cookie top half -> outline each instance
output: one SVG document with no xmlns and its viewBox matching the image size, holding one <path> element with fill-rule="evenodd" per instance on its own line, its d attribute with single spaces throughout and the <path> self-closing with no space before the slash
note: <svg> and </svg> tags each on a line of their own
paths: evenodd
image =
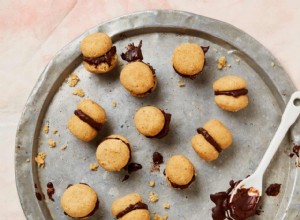
<svg viewBox="0 0 300 220">
<path fill-rule="evenodd" d="M 127 64 L 122 70 L 120 76 L 120 80 L 122 85 L 133 95 L 138 96 L 142 96 L 150 92 L 155 89 L 156 85 L 156 77 L 154 71 L 146 64 L 142 62 L 136 61 L 137 62 L 132 62 Z"/>
<path fill-rule="evenodd" d="M 80 218 L 88 216 L 95 208 L 98 200 L 97 194 L 90 186 L 83 184 L 75 184 L 66 189 L 61 198 L 61 206 L 66 213 L 70 216 L 76 218 Z"/>
<path fill-rule="evenodd" d="M 172 60 L 173 66 L 177 72 L 184 75 L 191 76 L 195 75 L 202 71 L 205 61 L 205 55 L 202 48 L 197 44 L 193 43 L 185 43 L 176 47 L 173 54 Z"/>
<path fill-rule="evenodd" d="M 87 115 L 95 121 L 102 124 L 106 122 L 107 118 L 106 117 L 106 113 L 104 109 L 98 104 L 92 100 L 90 99 L 85 99 L 78 103 L 77 108 L 77 109 L 82 111 L 83 113 Z"/>
<path fill-rule="evenodd" d="M 111 49 L 112 45 L 112 41 L 110 37 L 106 34 L 97 32 L 98 33 L 91 34 L 85 37 L 82 41 L 80 45 L 80 48 L 82 52 L 83 56 L 92 58 L 101 56 L 108 52 Z"/>
<path fill-rule="evenodd" d="M 227 76 L 221 77 L 221 78 L 214 82 L 213 86 L 213 90 L 216 91 L 230 91 L 242 89 L 247 88 L 247 84 L 245 80 L 242 78 L 238 76 L 229 75 Z"/>
<path fill-rule="evenodd" d="M 168 179 L 172 186 L 176 188 L 180 188 L 180 186 L 186 186 L 190 184 L 193 179 L 195 175 L 195 171 L 194 167 L 192 163 L 188 158 L 183 155 L 176 155 L 171 157 L 167 163 L 165 171 L 167 179 Z"/>
<path fill-rule="evenodd" d="M 108 136 L 105 140 L 100 143 L 98 147 L 96 152 L 96 156 L 97 160 L 101 167 L 108 171 L 114 172 L 115 171 L 119 171 L 127 165 L 131 157 L 131 151 L 129 141 L 124 137 L 120 135 L 110 135 L 112 136 Z"/>
<path fill-rule="evenodd" d="M 146 136 L 154 136 L 158 134 L 163 128 L 165 123 L 165 119 L 164 115 L 161 110 L 153 106 L 147 106 L 140 108 L 136 113 L 134 119 L 135 125 L 138 131 L 142 134 Z"/>
</svg>

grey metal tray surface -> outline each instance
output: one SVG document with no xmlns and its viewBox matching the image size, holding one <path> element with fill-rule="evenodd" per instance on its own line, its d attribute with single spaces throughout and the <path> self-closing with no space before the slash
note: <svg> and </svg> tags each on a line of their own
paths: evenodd
<svg viewBox="0 0 300 220">
<path fill-rule="evenodd" d="M 128 193 L 135 192 L 140 193 L 147 202 L 151 190 L 159 195 L 159 201 L 155 203 L 148 203 L 151 213 L 155 212 L 161 215 L 168 213 L 170 220 L 182 220 L 211 219 L 211 209 L 214 205 L 209 198 L 209 194 L 228 189 L 228 181 L 242 179 L 255 170 L 279 124 L 283 108 L 295 88 L 278 61 L 257 41 L 242 31 L 226 23 L 194 14 L 178 11 L 164 11 L 157 10 L 141 12 L 117 18 L 89 30 L 66 46 L 55 56 L 42 73 L 29 98 L 21 118 L 16 139 L 15 167 L 17 188 L 26 219 L 68 219 L 60 207 L 60 196 L 69 184 L 83 182 L 93 187 L 99 195 L 100 209 L 89 219 L 113 219 L 110 211 L 111 203 L 117 198 Z M 159 85 L 154 93 L 144 98 L 137 98 L 128 94 L 119 82 L 119 74 L 125 63 L 119 56 L 119 65 L 111 73 L 104 75 L 95 75 L 85 70 L 81 63 L 82 58 L 79 46 L 80 42 L 86 35 L 97 31 L 105 32 L 112 38 L 118 54 L 126 51 L 125 47 L 132 42 L 137 43 L 143 39 L 143 48 L 144 62 L 150 63 L 156 71 Z M 295 163 L 298 158 L 288 156 L 294 143 L 300 143 L 300 125 L 298 121 L 291 130 L 273 159 L 264 177 L 264 186 L 274 183 L 282 183 L 281 192 L 277 197 L 263 196 L 262 214 L 253 219 L 299 219 L 300 204 L 299 175 Z M 95 151 L 102 138 L 113 133 L 121 134 L 128 138 L 133 147 L 133 161 L 143 164 L 143 169 L 130 175 L 128 181 L 122 182 L 125 172 L 111 173 L 104 171 L 100 166 L 96 172 L 89 169 L 89 164 L 96 162 Z M 91 98 L 103 106 L 107 113 L 108 121 L 99 137 L 90 143 L 84 143 L 72 136 L 67 128 L 67 122 L 81 98 L 71 94 L 78 87 L 84 90 L 86 98 Z M 223 151 L 218 160 L 208 163 L 201 160 L 192 149 L 190 142 L 192 136 L 196 133 L 196 129 L 212 118 L 220 119 L 233 133 L 233 145 L 228 149 Z M 224 112 L 215 105 L 212 84 L 216 79 L 229 74 L 241 76 L 247 80 L 248 84 L 250 105 L 245 109 L 236 113 Z M 171 58 L 174 48 L 184 42 L 194 42 L 210 48 L 206 55 L 206 65 L 203 72 L 194 80 L 183 79 L 174 72 L 171 62 Z M 155 105 L 172 114 L 169 136 L 162 139 L 147 139 L 136 131 L 133 120 L 135 110 L 144 105 Z M 163 172 L 167 159 L 176 154 L 183 154 L 189 158 L 195 166 L 197 174 L 196 182 L 187 190 L 179 191 L 171 188 L 166 182 Z M 153 151 L 159 151 L 164 157 L 165 162 L 161 167 L 160 172 L 150 172 Z M 34 160 L 35 156 L 42 151 L 47 153 L 45 168 L 38 168 Z M 75 88 L 69 87 L 65 80 L 74 71 L 81 79 Z M 217 69 L 217 59 L 224 55 L 231 67 L 221 70 Z M 51 181 L 55 186 L 54 202 L 47 198 L 47 185 Z M 37 201 L 35 191 L 46 195 L 45 200 Z M 50 138 L 56 141 L 56 148 L 50 148 L 47 143 Z M 48 134 L 43 134 L 43 126 L 49 122 L 50 130 Z M 170 203 L 171 207 L 168 211 L 162 207 L 163 203 Z M 156 186 L 152 189 L 148 184 L 150 180 L 155 180 Z M 185 87 L 178 87 L 178 81 L 185 81 Z M 67 148 L 63 152 L 59 147 L 65 144 Z M 52 129 L 57 129 L 59 134 L 53 134 Z M 111 102 L 116 102 L 117 106 L 113 107 Z"/>
</svg>

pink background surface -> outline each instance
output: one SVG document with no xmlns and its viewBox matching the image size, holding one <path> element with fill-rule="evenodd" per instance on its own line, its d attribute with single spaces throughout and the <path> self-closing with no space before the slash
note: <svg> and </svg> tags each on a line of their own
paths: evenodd
<svg viewBox="0 0 300 220">
<path fill-rule="evenodd" d="M 0 136 L 1 144 L 0 167 L 0 182 L 1 194 L 0 201 L 1 219 L 25 219 L 18 198 L 15 185 L 14 168 L 14 145 L 16 128 L 23 108 L 32 89 L 44 67 L 58 50 L 86 30 L 98 24 L 119 16 L 133 12 L 150 9 L 173 9 L 187 11 L 217 19 L 227 22 L 243 30 L 258 40 L 272 52 L 278 59 L 289 75 L 298 89 L 300 89 L 300 64 L 298 56 L 300 45 L 300 1 L 296 0 L 283 1 L 265 0 L 192 0 L 188 1 L 184 0 L 165 1 L 161 0 L 140 1 L 128 0 L 91 0 L 87 1 L 81 0 L 67 0 L 63 1 L 57 0 L 30 0 L 26 1 L 6 0 L 1 0 L 0 7 L 0 47 L 1 51 L 0 58 L 0 86 L 2 94 L 0 98 Z"/>
</svg>

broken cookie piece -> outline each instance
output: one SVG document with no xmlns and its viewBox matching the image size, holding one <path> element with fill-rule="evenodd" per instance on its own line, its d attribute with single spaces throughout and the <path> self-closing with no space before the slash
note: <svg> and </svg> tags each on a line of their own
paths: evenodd
<svg viewBox="0 0 300 220">
<path fill-rule="evenodd" d="M 37 162 L 38 167 L 42 167 L 43 169 L 45 166 L 45 162 L 46 154 L 45 152 L 42 152 L 38 153 L 38 154 L 35 158 L 36 164 Z"/>
</svg>

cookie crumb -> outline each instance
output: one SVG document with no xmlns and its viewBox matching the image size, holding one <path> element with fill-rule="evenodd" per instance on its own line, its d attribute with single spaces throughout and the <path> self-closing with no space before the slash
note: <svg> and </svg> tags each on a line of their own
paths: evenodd
<svg viewBox="0 0 300 220">
<path fill-rule="evenodd" d="M 239 63 L 241 61 L 239 60 L 241 59 L 237 58 L 236 57 L 235 62 Z"/>
<path fill-rule="evenodd" d="M 43 129 L 43 132 L 46 134 L 50 133 L 49 132 L 49 124 L 46 124 Z"/>
<path fill-rule="evenodd" d="M 75 87 L 77 85 L 78 81 L 80 81 L 79 77 L 74 73 L 72 73 L 69 78 L 69 83 L 68 81 L 69 87 Z"/>
<path fill-rule="evenodd" d="M 49 146 L 52 148 L 56 147 L 56 143 L 53 139 L 49 139 L 48 142 Z"/>
<path fill-rule="evenodd" d="M 112 102 L 112 107 L 117 107 L 117 102 Z"/>
<path fill-rule="evenodd" d="M 58 130 L 54 129 L 52 130 L 53 134 L 57 134 L 58 132 Z"/>
<path fill-rule="evenodd" d="M 72 93 L 74 95 L 76 95 L 80 97 L 84 97 L 85 95 L 84 91 L 80 88 L 75 89 Z"/>
<path fill-rule="evenodd" d="M 89 167 L 90 167 L 90 170 L 94 171 L 98 171 L 97 170 L 99 166 L 97 163 L 91 163 Z"/>
<path fill-rule="evenodd" d="M 178 86 L 181 87 L 185 87 L 185 83 L 182 79 L 178 81 Z"/>
<path fill-rule="evenodd" d="M 274 67 L 275 67 L 275 63 L 273 62 L 271 62 L 271 66 Z"/>
<path fill-rule="evenodd" d="M 218 49 L 217 48 L 213 48 L 214 51 L 217 52 L 218 52 Z"/>
<path fill-rule="evenodd" d="M 63 152 L 67 147 L 67 145 L 66 144 L 62 146 L 60 148 Z"/>
<path fill-rule="evenodd" d="M 45 162 L 46 154 L 45 152 L 42 152 L 38 153 L 38 154 L 35 158 L 36 164 L 37 162 L 38 167 L 42 167 L 43 169 L 45 166 Z"/>
<path fill-rule="evenodd" d="M 164 209 L 170 209 L 170 204 L 168 203 L 164 203 L 163 206 Z"/>
<path fill-rule="evenodd" d="M 150 192 L 149 195 L 149 202 L 154 203 L 158 201 L 159 199 L 157 194 L 153 192 Z"/>
<path fill-rule="evenodd" d="M 29 157 L 28 159 L 27 157 L 26 162 L 29 163 L 30 161 Z"/>
<path fill-rule="evenodd" d="M 226 67 L 227 63 L 226 57 L 225 56 L 221 56 L 218 60 L 218 62 L 217 66 L 219 70 L 224 69 L 222 68 Z"/>
<path fill-rule="evenodd" d="M 150 187 L 154 187 L 155 185 L 155 181 L 154 180 L 150 180 L 149 185 Z"/>
<path fill-rule="evenodd" d="M 155 214 L 153 220 L 167 220 L 168 218 L 168 214 L 166 214 L 162 217 L 157 214 Z"/>
<path fill-rule="evenodd" d="M 227 67 L 231 68 L 231 64 L 227 64 Z"/>
</svg>

